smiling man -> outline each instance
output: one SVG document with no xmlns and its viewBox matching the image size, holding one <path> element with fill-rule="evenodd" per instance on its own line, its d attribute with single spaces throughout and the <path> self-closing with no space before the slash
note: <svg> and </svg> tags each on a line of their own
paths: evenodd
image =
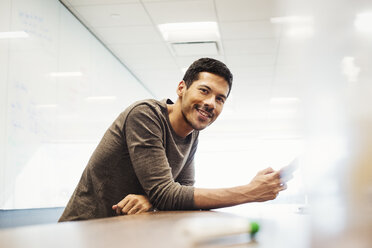
<svg viewBox="0 0 372 248">
<path fill-rule="evenodd" d="M 248 184 L 230 188 L 210 189 L 194 188 L 194 156 L 197 148 L 199 131 L 207 127 L 215 121 L 221 112 L 231 90 L 232 82 L 232 74 L 223 62 L 208 58 L 203 58 L 194 62 L 186 72 L 182 81 L 178 84 L 177 91 L 178 98 L 175 104 L 169 100 L 158 101 L 154 100 L 145 100 L 134 103 L 122 112 L 106 132 L 93 154 L 67 206 L 59 221 L 79 220 L 114 216 L 120 214 L 136 214 L 154 209 L 163 210 L 177 210 L 208 209 L 232 206 L 250 202 L 265 201 L 275 199 L 279 192 L 286 188 L 280 177 L 280 171 L 275 171 L 270 168 L 260 171 Z"/>
</svg>

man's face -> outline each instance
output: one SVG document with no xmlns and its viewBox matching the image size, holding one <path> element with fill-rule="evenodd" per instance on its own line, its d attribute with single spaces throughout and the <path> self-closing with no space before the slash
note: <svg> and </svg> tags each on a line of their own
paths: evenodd
<svg viewBox="0 0 372 248">
<path fill-rule="evenodd" d="M 185 82 L 181 82 L 178 89 L 178 94 L 182 101 L 181 109 L 184 119 L 189 126 L 196 130 L 201 130 L 213 123 L 221 112 L 225 103 L 229 89 L 229 86 L 227 82 L 223 77 L 207 72 L 201 72 L 199 75 L 199 79 L 193 82 L 189 88 L 186 88 Z"/>
</svg>

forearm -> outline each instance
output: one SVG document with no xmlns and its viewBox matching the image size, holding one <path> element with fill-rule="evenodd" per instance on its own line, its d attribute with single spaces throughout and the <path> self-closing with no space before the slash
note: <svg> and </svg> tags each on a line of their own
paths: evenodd
<svg viewBox="0 0 372 248">
<path fill-rule="evenodd" d="M 275 172 L 270 168 L 260 171 L 249 184 L 235 187 L 218 189 L 206 189 L 194 188 L 194 207 L 198 209 L 208 209 L 228 207 L 250 202 L 261 202 L 275 199 L 280 191 L 286 189 L 285 183 L 282 183 L 280 176 L 280 171 Z"/>
<path fill-rule="evenodd" d="M 240 186 L 230 188 L 210 189 L 194 188 L 194 204 L 195 208 L 200 209 L 212 209 L 217 208 L 228 207 L 250 202 L 254 201 L 254 199 L 250 193 L 250 185 L 246 185 Z"/>
</svg>

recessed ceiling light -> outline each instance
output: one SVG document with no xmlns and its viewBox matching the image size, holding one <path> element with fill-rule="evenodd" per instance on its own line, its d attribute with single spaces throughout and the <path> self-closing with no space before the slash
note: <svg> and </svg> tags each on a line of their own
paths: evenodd
<svg viewBox="0 0 372 248">
<path fill-rule="evenodd" d="M 311 16 L 285 16 L 283 17 L 276 17 L 270 18 L 271 23 L 287 24 L 291 24 L 308 23 L 312 23 L 313 21 L 313 17 Z"/>
<path fill-rule="evenodd" d="M 297 104 L 300 100 L 299 98 L 295 97 L 274 97 L 276 98 L 271 98 L 270 101 L 271 104 Z"/>
<path fill-rule="evenodd" d="M 273 23 L 281 23 L 279 24 L 293 23 L 297 24 L 302 23 L 312 23 L 313 21 L 313 17 L 311 16 L 283 16 L 279 17 L 274 17 L 270 18 L 270 22 Z"/>
<path fill-rule="evenodd" d="M 365 12 L 367 13 L 363 13 L 357 14 L 354 24 L 357 30 L 364 33 L 372 33 L 372 12 Z"/>
<path fill-rule="evenodd" d="M 314 29 L 312 25 L 301 25 L 297 26 L 294 26 L 289 28 L 286 32 L 287 36 L 293 37 L 296 38 L 306 38 L 312 36 L 314 32 Z"/>
<path fill-rule="evenodd" d="M 120 19 L 120 14 L 111 14 L 111 16 L 110 14 L 111 18 L 116 19 Z"/>
<path fill-rule="evenodd" d="M 276 24 L 281 24 L 286 25 L 286 35 L 295 38 L 306 38 L 312 36 L 314 32 L 313 25 L 313 17 L 311 16 L 284 16 L 282 17 L 276 17 L 270 18 L 271 23 Z"/>
<path fill-rule="evenodd" d="M 353 83 L 358 81 L 358 77 L 361 70 L 360 68 L 355 65 L 355 58 L 351 57 L 344 57 L 341 62 L 342 69 L 342 73 L 347 76 L 348 81 Z"/>
<path fill-rule="evenodd" d="M 187 23 L 169 23 L 157 25 L 164 39 L 169 42 L 187 42 L 210 41 L 217 41 L 220 37 L 218 29 L 218 26 L 216 22 L 191 22 Z"/>
</svg>

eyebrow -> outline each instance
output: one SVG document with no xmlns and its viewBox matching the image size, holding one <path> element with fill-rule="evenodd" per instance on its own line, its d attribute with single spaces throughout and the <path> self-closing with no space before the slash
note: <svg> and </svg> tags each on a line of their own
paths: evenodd
<svg viewBox="0 0 372 248">
<path fill-rule="evenodd" d="M 208 88 L 211 92 L 212 90 L 209 86 L 202 84 L 200 85 L 199 86 L 199 87 L 203 87 Z M 223 94 L 219 94 L 218 96 L 223 97 L 226 101 L 227 97 L 227 96 Z"/>
</svg>

